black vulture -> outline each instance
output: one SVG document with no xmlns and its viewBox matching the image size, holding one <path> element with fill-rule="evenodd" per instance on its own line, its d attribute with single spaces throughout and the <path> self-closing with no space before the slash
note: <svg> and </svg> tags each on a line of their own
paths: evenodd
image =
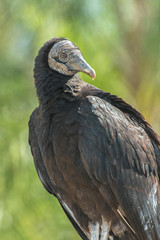
<svg viewBox="0 0 160 240">
<path fill-rule="evenodd" d="M 39 177 L 46 190 L 57 198 L 64 211 L 71 222 L 82 239 L 87 240 L 105 240 L 109 239 L 138 240 L 160 240 L 160 190 L 159 186 L 160 160 L 160 138 L 151 127 L 140 113 L 120 98 L 116 96 L 101 90 L 85 82 L 80 79 L 78 72 L 83 72 L 95 79 L 95 72 L 84 59 L 78 47 L 66 38 L 53 38 L 45 43 L 40 50 L 35 60 L 34 74 L 35 84 L 39 101 L 39 105 L 33 112 L 30 118 L 29 125 L 29 142 L 35 165 Z"/>
</svg>

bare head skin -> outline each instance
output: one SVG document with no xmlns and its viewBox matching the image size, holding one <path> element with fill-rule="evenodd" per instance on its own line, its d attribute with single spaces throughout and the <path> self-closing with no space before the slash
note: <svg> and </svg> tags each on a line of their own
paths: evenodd
<svg viewBox="0 0 160 240">
<path fill-rule="evenodd" d="M 84 59 L 79 48 L 72 43 L 72 42 L 67 39 L 65 39 L 54 44 L 49 53 L 48 57 L 48 61 L 49 67 L 58 72 L 69 76 L 73 75 L 78 72 L 83 72 L 87 74 L 93 78 L 91 79 L 94 79 L 96 75 L 94 70 Z"/>
</svg>

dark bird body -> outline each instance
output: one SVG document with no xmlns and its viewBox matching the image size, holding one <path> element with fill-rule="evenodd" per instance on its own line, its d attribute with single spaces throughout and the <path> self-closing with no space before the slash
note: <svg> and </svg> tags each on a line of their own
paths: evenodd
<svg viewBox="0 0 160 240">
<path fill-rule="evenodd" d="M 39 98 L 39 107 L 35 109 L 31 116 L 29 124 L 29 141 L 34 160 L 35 166 L 39 176 L 46 190 L 52 194 L 57 198 L 66 214 L 82 239 L 89 240 L 105 240 L 109 239 L 118 240 L 160 240 L 160 207 L 159 182 L 160 154 L 160 139 L 151 127 L 145 120 L 143 116 L 128 104 L 118 97 L 102 91 L 82 81 L 76 72 L 82 71 L 95 78 L 95 71 L 86 63 L 79 50 L 73 43 L 66 39 L 54 38 L 46 43 L 40 50 L 35 62 L 34 75 L 38 98 Z"/>
</svg>

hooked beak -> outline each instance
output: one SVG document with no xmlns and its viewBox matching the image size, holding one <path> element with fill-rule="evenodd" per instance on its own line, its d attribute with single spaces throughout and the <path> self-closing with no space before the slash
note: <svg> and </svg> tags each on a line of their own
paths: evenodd
<svg viewBox="0 0 160 240">
<path fill-rule="evenodd" d="M 81 53 L 77 54 L 76 53 L 73 57 L 72 55 L 72 61 L 70 62 L 68 62 L 68 68 L 73 71 L 79 72 L 83 72 L 89 75 L 94 80 L 96 76 L 95 70 L 86 62 L 81 54 Z"/>
<path fill-rule="evenodd" d="M 87 74 L 91 77 L 92 77 L 92 80 L 94 80 L 96 76 L 95 70 L 84 60 L 83 65 L 84 66 L 81 71 L 82 72 L 86 73 Z"/>
</svg>

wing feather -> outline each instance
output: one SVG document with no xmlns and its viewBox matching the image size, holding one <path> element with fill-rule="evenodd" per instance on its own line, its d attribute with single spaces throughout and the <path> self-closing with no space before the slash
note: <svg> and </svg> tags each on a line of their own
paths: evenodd
<svg viewBox="0 0 160 240">
<path fill-rule="evenodd" d="M 155 150 L 151 140 L 145 130 L 125 114 L 121 111 L 109 103 L 97 97 L 90 96 L 82 102 L 79 112 L 79 122 L 80 126 L 79 135 L 79 148 L 85 168 L 89 175 L 93 180 L 112 209 L 120 211 L 140 239 L 160 239 L 160 231 L 158 214 L 159 208 L 158 198 L 159 180 L 157 172 L 157 164 Z"/>
<path fill-rule="evenodd" d="M 43 139 L 42 138 L 40 134 L 42 129 L 40 125 L 38 125 L 41 121 L 38 108 L 32 113 L 32 114 L 30 118 L 29 125 L 29 142 L 34 161 L 35 167 L 37 171 L 39 177 L 44 187 L 49 193 L 54 195 L 58 200 L 66 215 L 70 221 L 77 232 L 81 237 L 84 240 L 89 240 L 85 233 L 80 226 L 74 217 L 66 206 L 57 192 L 57 188 L 56 186 L 50 177 L 50 173 L 47 169 L 44 162 L 43 155 L 41 152 L 43 146 L 41 146 L 40 141 L 39 139 Z M 54 153 L 52 152 L 53 153 L 52 158 L 52 164 L 53 166 Z M 83 214 L 82 212 L 81 215 Z"/>
</svg>

